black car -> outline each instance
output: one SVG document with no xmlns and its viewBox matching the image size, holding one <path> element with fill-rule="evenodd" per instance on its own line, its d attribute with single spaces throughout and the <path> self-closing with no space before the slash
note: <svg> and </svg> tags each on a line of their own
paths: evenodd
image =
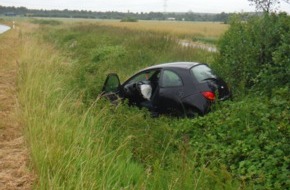
<svg viewBox="0 0 290 190">
<path fill-rule="evenodd" d="M 103 94 L 113 100 L 115 99 L 116 95 L 123 99 L 128 99 L 129 104 L 147 108 L 153 113 L 162 114 L 172 114 L 192 116 L 197 115 L 195 114 L 202 115 L 208 113 L 213 102 L 217 100 L 225 100 L 231 98 L 231 93 L 226 83 L 220 78 L 214 74 L 207 64 L 191 62 L 176 62 L 172 63 L 168 63 L 151 66 L 140 71 L 121 84 L 120 83 L 118 75 L 114 73 L 108 75 L 103 88 Z M 142 85 L 147 85 L 144 87 L 151 87 L 151 89 L 147 90 L 147 95 L 144 95 Z"/>
</svg>

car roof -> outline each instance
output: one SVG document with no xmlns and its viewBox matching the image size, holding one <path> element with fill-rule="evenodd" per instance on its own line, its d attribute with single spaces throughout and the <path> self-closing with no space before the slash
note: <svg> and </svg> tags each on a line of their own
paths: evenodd
<svg viewBox="0 0 290 190">
<path fill-rule="evenodd" d="M 140 71 L 143 71 L 153 69 L 171 68 L 180 68 L 189 69 L 194 66 L 201 64 L 203 63 L 193 62 L 173 62 L 169 63 L 165 63 L 152 66 L 146 68 Z"/>
</svg>

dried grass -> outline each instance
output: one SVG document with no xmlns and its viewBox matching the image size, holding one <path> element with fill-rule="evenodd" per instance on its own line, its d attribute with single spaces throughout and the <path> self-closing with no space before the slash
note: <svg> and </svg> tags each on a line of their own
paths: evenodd
<svg viewBox="0 0 290 190">
<path fill-rule="evenodd" d="M 25 190 L 31 189 L 34 178 L 34 176 L 28 168 L 29 158 L 28 152 L 23 135 L 23 128 L 20 124 L 17 117 L 17 83 L 16 85 L 17 77 L 17 72 L 18 66 L 16 62 L 18 54 L 21 49 L 21 41 L 19 37 L 19 30 L 12 30 L 0 36 L 0 112 L 0 190 L 14 190 L 18 189 Z"/>
<path fill-rule="evenodd" d="M 191 37 L 197 36 L 202 37 L 212 37 L 217 38 L 223 34 L 228 28 L 228 25 L 216 22 L 183 22 L 161 21 L 147 21 L 131 22 L 109 21 L 99 21 L 98 23 L 102 25 L 106 25 L 126 28 L 139 30 L 146 31 L 152 31 L 168 33 L 173 35 Z"/>
</svg>

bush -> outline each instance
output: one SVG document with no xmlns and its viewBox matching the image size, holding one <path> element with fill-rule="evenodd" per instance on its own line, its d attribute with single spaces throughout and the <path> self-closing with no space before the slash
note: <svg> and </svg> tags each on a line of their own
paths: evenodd
<svg viewBox="0 0 290 190">
<path fill-rule="evenodd" d="M 289 85 L 289 78 L 290 74 L 289 69 L 290 61 L 290 57 L 289 53 L 285 53 L 289 50 L 289 43 L 290 17 L 284 13 L 278 14 L 280 15 L 275 14 L 250 17 L 247 21 L 243 21 L 242 16 L 236 16 L 232 18 L 229 30 L 225 34 L 220 40 L 219 45 L 220 54 L 217 61 L 216 68 L 223 75 L 237 93 L 244 93 L 254 88 L 265 94 L 271 95 L 272 91 L 271 89 L 282 87 L 285 85 Z"/>
<path fill-rule="evenodd" d="M 123 22 L 138 22 L 138 20 L 134 18 L 128 17 L 126 18 L 124 18 L 120 21 Z"/>
<path fill-rule="evenodd" d="M 255 189 L 288 189 L 290 185 L 289 176 L 289 166 L 290 162 L 289 158 L 290 146 L 289 141 L 290 137 L 289 124 L 289 96 L 290 56 L 288 52 L 290 49 L 290 37 L 289 33 L 290 27 L 290 17 L 284 13 L 278 14 L 265 14 L 261 16 L 249 17 L 245 22 L 240 14 L 232 18 L 229 30 L 225 34 L 219 41 L 219 55 L 214 66 L 217 71 L 229 82 L 234 92 L 235 97 L 239 97 L 239 101 L 231 103 L 206 117 L 196 121 L 206 133 L 206 137 L 204 141 L 199 141 L 194 145 L 198 147 L 206 147 L 207 150 L 201 148 L 201 159 L 219 157 L 221 162 L 227 165 L 231 171 L 242 179 L 255 183 Z"/>
<path fill-rule="evenodd" d="M 275 97 L 270 99 L 265 97 L 253 97 L 249 96 L 238 102 L 225 102 L 216 110 L 205 117 L 201 117 L 194 120 L 184 120 L 181 124 L 173 123 L 176 129 L 180 132 L 180 136 L 187 134 L 190 140 L 190 145 L 195 148 L 192 150 L 196 153 L 197 163 L 202 164 L 206 163 L 215 165 L 220 164 L 226 165 L 228 170 L 238 178 L 243 181 L 254 183 L 256 189 L 286 189 L 290 187 L 289 172 L 290 161 L 289 156 L 290 149 L 289 112 L 289 105 L 287 104 L 290 100 L 286 95 L 290 89 L 286 88 L 275 93 Z"/>
</svg>

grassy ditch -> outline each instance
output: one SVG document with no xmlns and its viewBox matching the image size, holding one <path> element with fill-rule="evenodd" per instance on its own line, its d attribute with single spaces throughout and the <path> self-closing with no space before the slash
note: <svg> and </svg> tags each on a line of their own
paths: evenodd
<svg viewBox="0 0 290 190">
<path fill-rule="evenodd" d="M 27 136 L 31 149 L 34 167 L 39 177 L 38 183 L 34 185 L 38 189 L 229 189 L 280 189 L 288 186 L 289 182 L 287 170 L 289 159 L 286 154 L 289 143 L 289 132 L 287 116 L 287 106 L 279 107 L 287 89 L 279 91 L 275 99 L 246 97 L 241 100 L 216 104 L 213 112 L 204 117 L 192 120 L 163 117 L 152 119 L 146 111 L 124 105 L 113 106 L 97 97 L 107 73 L 116 71 L 123 80 L 138 70 L 152 64 L 173 61 L 188 61 L 213 62 L 216 54 L 188 47 L 180 47 L 174 40 L 159 33 L 138 31 L 92 24 L 79 23 L 74 25 L 45 26 L 38 31 L 39 36 L 31 35 L 27 36 L 28 40 L 24 45 L 21 61 L 20 86 L 19 96 L 23 111 L 23 119 L 27 127 Z"/>
<path fill-rule="evenodd" d="M 189 150 L 183 151 L 183 146 L 174 139 L 175 131 L 169 126 L 170 118 L 151 119 L 146 112 L 124 106 L 114 107 L 106 106 L 101 100 L 95 99 L 87 104 L 83 103 L 83 93 L 70 84 L 74 79 L 74 63 L 69 58 L 59 54 L 54 47 L 38 40 L 33 36 L 26 36 L 22 53 L 19 86 L 19 99 L 21 103 L 23 122 L 27 126 L 26 133 L 32 156 L 32 162 L 38 176 L 38 181 L 35 185 L 35 189 L 119 189 L 123 188 L 136 189 L 176 189 L 185 188 L 206 189 L 214 186 L 218 188 L 240 186 L 231 178 L 226 170 L 222 170 L 225 174 L 221 177 L 205 167 L 201 168 L 195 168 L 195 158 L 188 154 Z M 226 177 L 226 183 L 219 181 L 223 181 Z"/>
</svg>

